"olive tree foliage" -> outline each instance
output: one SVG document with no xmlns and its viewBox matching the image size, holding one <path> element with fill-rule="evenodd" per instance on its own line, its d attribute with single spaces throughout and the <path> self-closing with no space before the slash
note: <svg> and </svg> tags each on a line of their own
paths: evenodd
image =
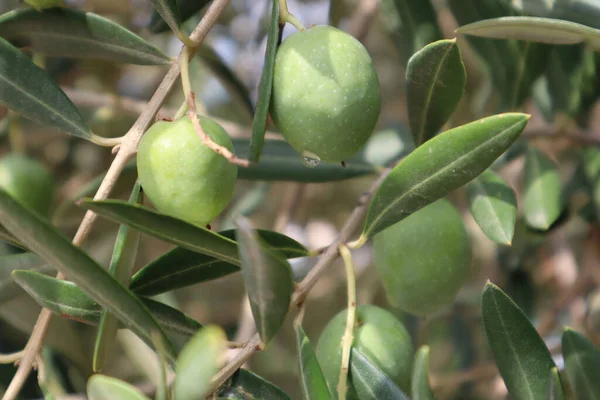
<svg viewBox="0 0 600 400">
<path fill-rule="evenodd" d="M 432 399 L 439 398 L 600 399 L 597 272 L 600 200 L 600 142 L 595 109 L 599 93 L 600 5 L 585 0 L 366 0 L 230 2 L 225 0 L 88 1 L 30 0 L 0 2 L 0 134 L 5 153 L 0 160 L 0 364 L 0 390 L 4 398 L 58 398 L 70 394 L 96 399 Z M 307 239 L 307 217 L 296 236 L 290 226 L 302 214 L 341 223 L 334 236 L 317 245 Z M 224 48 L 236 40 L 251 48 L 261 68 L 251 78 L 243 58 L 233 63 Z M 491 384 L 494 376 L 503 379 L 502 390 Z M 311 291 L 319 283 L 329 289 Z"/>
</svg>

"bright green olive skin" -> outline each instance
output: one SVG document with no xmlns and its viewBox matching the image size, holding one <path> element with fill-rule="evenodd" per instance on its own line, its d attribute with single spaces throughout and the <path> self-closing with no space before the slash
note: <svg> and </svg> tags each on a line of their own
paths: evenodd
<svg viewBox="0 0 600 400">
<path fill-rule="evenodd" d="M 361 305 L 357 307 L 353 346 L 391 378 L 402 390 L 409 392 L 414 351 L 410 336 L 403 324 L 392 314 L 388 311 L 372 305 Z M 316 354 L 331 392 L 336 394 L 339 377 L 341 362 L 341 339 L 345 330 L 347 311 L 345 310 L 336 315 L 326 326 L 320 336 L 316 349 Z M 352 400 L 358 398 L 349 375 L 347 400 Z"/>
<path fill-rule="evenodd" d="M 138 176 L 144 192 L 158 210 L 163 213 L 199 226 L 205 226 L 225 208 L 231 200 L 237 176 L 237 167 L 222 156 L 205 146 L 189 118 L 185 117 L 172 122 L 161 121 L 154 124 L 143 136 L 138 148 L 137 159 Z M 205 133 L 216 143 L 233 151 L 231 139 L 225 130 L 210 118 L 199 117 L 200 124 Z"/>
<path fill-rule="evenodd" d="M 424 316 L 436 312 L 453 301 L 469 275 L 471 260 L 471 251 L 470 242 L 459 212 L 447 199 L 441 199 L 427 206 L 378 234 L 374 238 L 374 250 L 375 264 L 384 286 L 389 301 L 398 308 L 418 316 Z"/>
<path fill-rule="evenodd" d="M 370 56 L 362 44 L 352 36 L 333 27 L 327 26 L 316 26 L 304 32 L 294 33 L 284 40 L 278 50 L 275 61 L 271 113 L 274 123 L 291 146 L 300 153 L 310 152 L 325 161 L 344 161 L 359 151 L 371 135 L 378 119 L 381 105 L 379 81 Z"/>
<path fill-rule="evenodd" d="M 37 161 L 26 156 L 18 154 L 10 154 L 0 159 L 0 187 L 24 206 L 44 217 L 48 217 L 52 203 L 54 194 L 54 180 L 52 175 L 46 167 Z"/>
</svg>

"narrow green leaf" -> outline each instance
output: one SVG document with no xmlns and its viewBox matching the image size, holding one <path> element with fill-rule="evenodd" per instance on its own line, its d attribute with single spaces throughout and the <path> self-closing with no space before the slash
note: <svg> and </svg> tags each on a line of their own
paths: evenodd
<svg viewBox="0 0 600 400">
<path fill-rule="evenodd" d="M 133 230 L 123 224 L 118 231 L 109 268 L 109 273 L 122 285 L 126 287 L 129 282 L 137 254 L 140 237 L 139 231 Z M 118 322 L 117 318 L 103 309 L 100 319 L 94 351 L 93 364 L 93 368 L 94 372 L 100 372 L 103 368 L 107 359 L 113 351 L 117 332 Z M 140 192 L 141 187 L 139 181 L 136 181 L 130 197 L 129 202 L 133 204 L 139 202 Z"/>
<path fill-rule="evenodd" d="M 430 350 L 429 346 L 424 345 L 419 348 L 415 356 L 415 362 L 413 367 L 413 371 L 411 385 L 412 400 L 435 400 L 435 396 L 429 382 L 429 356 Z"/>
<path fill-rule="evenodd" d="M 87 388 L 87 395 L 89 400 L 150 400 L 135 387 L 124 381 L 114 378 L 97 374 L 91 377 L 88 381 Z"/>
<path fill-rule="evenodd" d="M 5 229 L 4 227 L 0 226 L 0 240 L 3 240 L 16 247 L 20 248 L 24 250 L 28 250 L 27 247 Z"/>
<path fill-rule="evenodd" d="M 428 44 L 443 38 L 437 22 L 437 15 L 431 1 L 429 0 L 382 0 L 381 3 L 383 21 L 384 25 L 391 35 L 394 42 L 400 52 L 405 63 L 408 61 L 413 54 Z"/>
<path fill-rule="evenodd" d="M 142 302 L 129 291 L 117 282 L 112 276 L 81 249 L 75 246 L 48 223 L 22 206 L 5 192 L 0 189 L 0 221 L 9 231 L 26 244 L 29 248 L 75 283 L 95 301 L 114 314 L 129 328 L 138 335 L 146 340 L 151 341 L 150 333 L 155 330 L 163 332 Z M 175 352 L 168 340 L 162 333 L 169 355 L 173 360 Z"/>
<path fill-rule="evenodd" d="M 515 192 L 506 184 L 502 178 L 489 169 L 466 185 L 470 212 L 473 216 L 475 220 L 487 237 L 496 242 L 501 244 L 510 245 L 514 234 L 516 220 L 517 204 Z"/>
<path fill-rule="evenodd" d="M 558 218 L 562 212 L 561 183 L 560 174 L 555 163 L 551 160 L 543 153 L 530 145 L 528 149 L 526 157 L 524 182 L 523 209 L 525 219 L 528 225 L 539 230 L 547 230 Z"/>
<path fill-rule="evenodd" d="M 155 47 L 137 35 L 118 24 L 110 20 L 95 14 L 67 8 L 53 8 L 40 12 L 30 9 L 21 9 L 12 11 L 0 16 L 0 36 L 18 47 L 26 47 L 34 51 L 51 56 L 98 59 L 144 65 L 158 65 L 171 63 L 171 59 Z"/>
<path fill-rule="evenodd" d="M 596 50 L 600 50 L 600 30 L 596 29 L 580 24 L 568 21 L 550 18 L 530 17 L 503 17 L 483 20 L 460 27 L 456 31 L 457 33 L 497 39 L 516 39 L 551 44 L 567 44 L 586 43 Z"/>
<path fill-rule="evenodd" d="M 586 400 L 596 400 L 600 399 L 600 382 L 597 375 L 600 370 L 600 350 L 584 336 L 580 333 L 571 329 L 566 329 L 563 334 L 562 341 L 562 349 L 565 362 L 565 369 L 573 390 L 577 399 Z"/>
<path fill-rule="evenodd" d="M 40 305 L 47 308 L 57 315 L 91 325 L 98 325 L 101 313 L 101 307 L 90 298 L 77 286 L 71 282 L 60 280 L 32 271 L 17 270 L 13 274 L 14 280 L 29 293 L 32 298 Z M 171 331 L 187 336 L 191 336 L 202 327 L 199 323 L 182 312 L 167 305 L 154 300 L 142 297 L 141 300 L 162 327 Z"/>
<path fill-rule="evenodd" d="M 456 108 L 464 92 L 466 83 L 466 72 L 456 40 L 441 40 L 428 45 L 413 55 L 409 61 L 406 73 L 406 92 L 410 124 L 415 143 L 418 146 L 435 136 L 449 118 Z"/>
<path fill-rule="evenodd" d="M 528 399 L 533 400 L 546 398 L 548 391 L 551 369 L 555 366 L 550 353 L 543 340 L 524 314 L 512 300 L 496 286 L 488 282 L 485 287 L 482 296 L 482 313 L 484 326 L 487 338 L 501 375 L 511 396 L 517 399 Z"/>
<path fill-rule="evenodd" d="M 284 321 L 288 311 L 294 286 L 291 268 L 281 253 L 264 243 L 253 229 L 249 221 L 241 216 L 236 223 L 238 227 L 236 234 L 239 245 L 239 254 L 242 261 L 242 274 L 249 299 L 257 330 L 263 343 L 267 344 L 277 332 Z"/>
<path fill-rule="evenodd" d="M 273 78 L 275 61 L 278 45 L 281 39 L 282 28 L 279 24 L 279 0 L 272 0 L 272 9 L 268 34 L 266 51 L 264 61 L 264 65 L 258 89 L 258 97 L 252 125 L 252 137 L 250 142 L 249 155 L 248 159 L 252 162 L 258 163 L 261 157 L 262 150 L 269 112 L 273 82 Z"/>
<path fill-rule="evenodd" d="M 239 369 L 219 390 L 217 394 L 217 399 L 242 400 L 290 400 L 290 397 L 279 388 L 261 377 L 245 369 Z"/>
<path fill-rule="evenodd" d="M 304 400 L 320 399 L 325 400 L 332 399 L 324 376 L 311 343 L 304 331 L 300 323 L 294 323 L 298 356 L 298 363 L 301 388 Z"/>
<path fill-rule="evenodd" d="M 211 379 L 216 373 L 220 366 L 220 359 L 226 349 L 225 344 L 226 336 L 222 329 L 216 326 L 207 326 L 198 332 L 186 345 L 183 349 L 177 361 L 176 371 L 176 375 L 174 383 L 174 395 L 176 400 L 195 400 L 205 398 L 210 392 L 212 388 Z"/>
<path fill-rule="evenodd" d="M 345 167 L 338 163 L 322 162 L 315 168 L 306 168 L 302 158 L 287 142 L 280 140 L 266 140 L 262 149 L 260 163 L 253 163 L 247 168 L 239 168 L 238 173 L 238 179 L 253 180 L 278 181 L 317 182 L 327 182 L 336 181 L 378 173 L 378 168 L 364 160 L 360 155 L 352 158 L 346 162 Z M 249 141 L 245 139 L 233 139 L 235 154 L 242 158 L 248 158 Z"/>
<path fill-rule="evenodd" d="M 564 391 L 560 377 L 560 375 L 557 367 L 553 367 L 551 370 L 550 375 L 548 393 L 547 400 L 566 400 L 565 396 Z"/>
<path fill-rule="evenodd" d="M 219 278 L 240 271 L 239 266 L 219 260 L 209 256 L 178 247 L 168 252 L 140 269 L 133 277 L 130 284 L 130 289 L 136 293 L 149 296 Z M 308 256 L 308 250 L 296 241 L 276 232 L 257 230 L 258 234 L 266 243 L 279 251 L 288 258 Z M 235 239 L 235 230 L 229 230 L 218 233 L 226 238 Z"/>
<path fill-rule="evenodd" d="M 44 125 L 52 126 L 62 131 L 84 139 L 90 139 L 92 134 L 75 106 L 44 70 L 41 69 L 34 64 L 22 53 L 0 37 L 0 103 L 29 119 Z"/>
<path fill-rule="evenodd" d="M 177 0 L 176 2 L 181 22 L 185 22 L 208 4 L 212 0 Z M 154 9 L 148 25 L 149 30 L 154 33 L 161 33 L 169 30 L 169 26 L 156 10 Z"/>
<path fill-rule="evenodd" d="M 179 10 L 176 0 L 151 0 L 155 11 L 159 13 L 163 20 L 164 20 L 174 33 L 179 34 L 181 31 L 180 27 L 181 21 L 180 17 Z"/>
<path fill-rule="evenodd" d="M 394 381 L 383 372 L 365 356 L 356 349 L 352 349 L 350 364 L 350 374 L 349 378 L 358 396 L 362 400 L 409 400 L 408 396 L 396 385 Z"/>
<path fill-rule="evenodd" d="M 11 273 L 16 270 L 28 270 L 43 273 L 48 273 L 55 270 L 42 260 L 36 254 L 30 253 L 21 253 L 19 254 L 9 255 L 0 257 L 0 304 L 10 300 L 22 292 L 20 287 L 13 279 Z"/>
<path fill-rule="evenodd" d="M 450 191 L 467 183 L 487 169 L 519 136 L 525 127 L 529 118 L 526 114 L 508 113 L 488 117 L 447 131 L 429 140 L 426 144 L 419 147 L 400 162 L 386 178 L 375 194 L 369 208 L 362 236 L 363 240 L 394 224 L 423 207 L 447 195 Z"/>
<path fill-rule="evenodd" d="M 600 4 L 593 0 L 559 0 L 553 2 L 552 7 L 551 14 L 553 18 L 571 21 L 596 28 L 600 28 Z"/>
<path fill-rule="evenodd" d="M 118 200 L 96 201 L 86 199 L 81 201 L 79 205 L 117 223 L 124 224 L 139 230 L 142 232 L 190 250 L 198 252 L 235 265 L 240 265 L 236 243 L 232 240 L 203 228 L 193 225 L 172 217 L 161 214 L 148 208 Z"/>
</svg>

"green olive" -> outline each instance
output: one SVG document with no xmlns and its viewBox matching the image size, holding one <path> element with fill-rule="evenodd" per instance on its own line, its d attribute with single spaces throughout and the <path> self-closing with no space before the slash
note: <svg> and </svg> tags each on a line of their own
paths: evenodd
<svg viewBox="0 0 600 400">
<path fill-rule="evenodd" d="M 402 323 L 392 314 L 388 311 L 372 305 L 359 305 L 356 311 L 356 322 L 354 333 L 353 348 L 359 351 L 392 379 L 402 390 L 409 392 L 414 349 L 412 344 L 410 336 Z M 331 392 L 336 394 L 341 364 L 341 339 L 345 330 L 347 311 L 345 310 L 336 315 L 327 325 L 321 334 L 316 349 L 316 354 Z M 348 400 L 356 399 L 357 395 L 352 383 L 351 374 L 348 383 Z"/>
<path fill-rule="evenodd" d="M 187 116 L 172 122 L 161 121 L 154 124 L 143 136 L 138 148 L 137 159 L 138 176 L 144 192 L 158 210 L 163 213 L 199 226 L 206 225 L 221 212 L 231 201 L 237 176 L 237 167 L 205 145 Z M 217 123 L 206 117 L 199 117 L 200 124 L 205 133 L 216 143 L 233 151 L 231 139 L 225 130 Z"/>
<path fill-rule="evenodd" d="M 470 273 L 471 255 L 470 242 L 459 212 L 447 199 L 441 199 L 425 207 L 401 221 L 374 236 L 374 254 L 376 267 L 390 302 L 404 311 L 421 316 L 433 313 L 452 302 Z"/>
<path fill-rule="evenodd" d="M 59 6 L 63 4 L 63 0 L 24 0 L 25 2 L 26 3 L 35 9 L 40 11 L 47 8 L 50 8 Z"/>
<path fill-rule="evenodd" d="M 36 160 L 20 154 L 10 154 L 0 159 L 0 187 L 15 199 L 29 209 L 44 217 L 48 217 L 52 203 L 54 194 L 54 180 L 52 175 L 46 167 Z"/>
<path fill-rule="evenodd" d="M 304 32 L 294 33 L 284 40 L 278 50 L 275 61 L 271 115 L 275 124 L 289 144 L 297 151 L 307 156 L 326 161 L 343 161 L 358 152 L 366 142 L 372 133 L 380 113 L 380 88 L 378 78 L 370 56 L 362 44 L 349 34 L 329 26 L 316 26 Z"/>
</svg>

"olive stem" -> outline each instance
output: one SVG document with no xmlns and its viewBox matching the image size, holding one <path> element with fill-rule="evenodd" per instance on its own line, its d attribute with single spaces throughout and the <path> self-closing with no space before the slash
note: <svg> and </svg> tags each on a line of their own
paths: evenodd
<svg viewBox="0 0 600 400">
<path fill-rule="evenodd" d="M 146 107 L 132 127 L 125 136 L 123 142 L 104 179 L 94 198 L 96 200 L 103 200 L 107 198 L 128 161 L 135 153 L 139 142 L 143 134 L 154 121 L 155 117 L 180 74 L 180 61 L 175 61 L 172 65 Z M 15 400 L 25 382 L 42 346 L 52 315 L 51 311 L 44 307 L 39 315 L 23 353 L 18 369 L 3 396 L 2 400 Z M 193 43 L 197 46 L 201 44 L 229 2 L 229 0 L 213 0 L 204 16 L 190 36 Z M 98 216 L 92 211 L 87 211 L 81 223 L 73 240 L 73 245 L 80 246 L 86 240 Z M 63 273 L 57 273 L 57 279 L 64 279 Z"/>
<path fill-rule="evenodd" d="M 190 98 L 192 90 L 191 89 L 191 84 L 189 72 L 189 62 L 190 54 L 189 47 L 185 46 L 183 49 L 181 56 L 181 79 L 184 96 L 184 101 L 177 112 L 175 119 L 182 117 L 187 112 L 189 108 L 189 104 L 188 99 Z"/>
<path fill-rule="evenodd" d="M 297 29 L 302 32 L 306 31 L 306 27 L 288 10 L 287 0 L 279 0 L 279 8 L 280 10 L 279 21 L 282 26 L 286 23 L 290 23 L 292 25 Z"/>
<path fill-rule="evenodd" d="M 240 159 L 227 148 L 216 143 L 204 132 L 200 124 L 197 114 L 196 115 L 195 98 L 193 92 L 190 92 L 190 96 L 188 98 L 188 102 L 190 109 L 189 116 L 197 133 L 202 140 L 204 144 L 216 153 L 224 157 L 230 162 L 239 166 L 247 167 L 251 164 L 247 159 Z"/>
<path fill-rule="evenodd" d="M 347 280 L 347 296 L 348 304 L 346 326 L 344 335 L 342 337 L 342 358 L 340 368 L 340 374 L 337 388 L 340 400 L 345 400 L 347 392 L 347 380 L 349 369 L 350 354 L 352 345 L 354 339 L 353 332 L 356 314 L 356 287 L 354 267 L 353 263 L 352 256 L 347 246 L 340 244 L 339 251 L 344 263 Z"/>
<path fill-rule="evenodd" d="M 92 134 L 90 141 L 100 146 L 107 147 L 112 147 L 120 145 L 123 141 L 124 137 L 111 138 L 107 138 Z"/>
<path fill-rule="evenodd" d="M 7 354 L 0 354 L 0 364 L 11 364 L 16 362 L 20 360 L 24 353 L 24 350 L 18 352 Z"/>
</svg>

